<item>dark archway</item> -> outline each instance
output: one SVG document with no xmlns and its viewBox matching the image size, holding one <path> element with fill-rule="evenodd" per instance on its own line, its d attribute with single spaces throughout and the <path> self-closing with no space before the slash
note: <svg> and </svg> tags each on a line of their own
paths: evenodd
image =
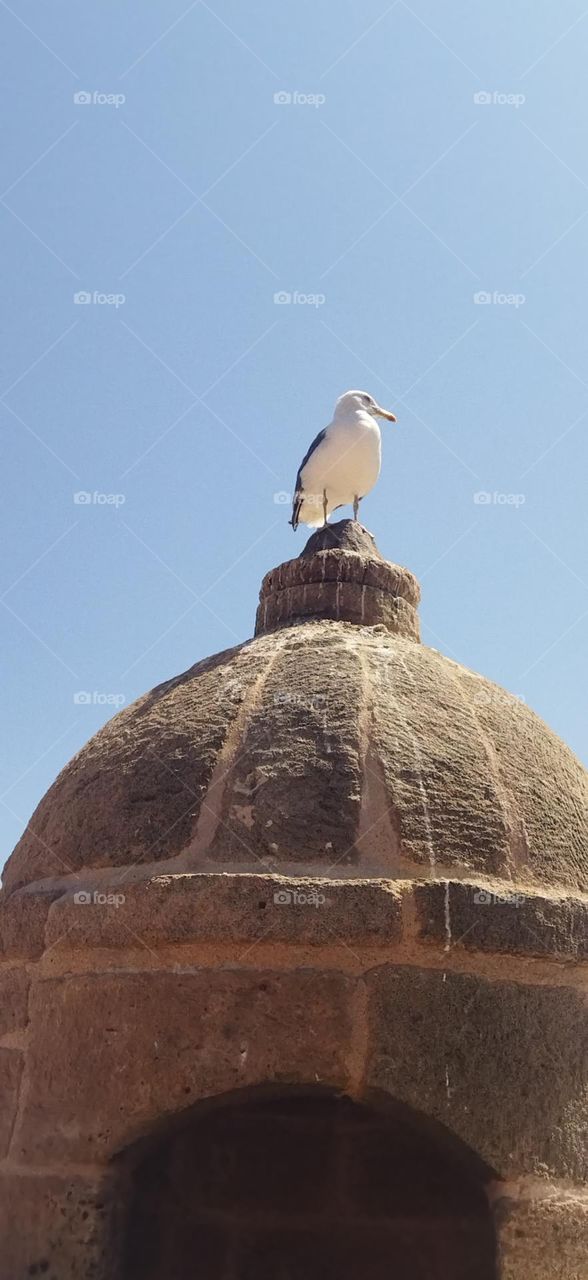
<svg viewBox="0 0 588 1280">
<path fill-rule="evenodd" d="M 314 1091 L 257 1092 L 232 1095 L 222 1104 L 196 1106 L 168 1130 L 122 1154 L 126 1200 L 121 1280 L 497 1280 L 496 1249 L 491 1216 L 483 1185 L 490 1172 L 442 1130 L 433 1129 L 408 1109 L 391 1104 L 383 1109 L 318 1089 Z"/>
</svg>

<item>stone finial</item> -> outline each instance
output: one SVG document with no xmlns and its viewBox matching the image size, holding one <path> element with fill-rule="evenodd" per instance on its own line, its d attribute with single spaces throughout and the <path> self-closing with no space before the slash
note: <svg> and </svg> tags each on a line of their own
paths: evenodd
<svg viewBox="0 0 588 1280">
<path fill-rule="evenodd" d="M 328 524 L 316 530 L 308 540 L 298 559 L 310 557 L 321 551 L 336 550 L 355 553 L 366 559 L 374 559 L 384 563 L 384 559 L 376 545 L 374 537 L 366 528 L 357 521 L 349 519 L 344 519 L 333 524 Z"/>
<path fill-rule="evenodd" d="M 314 619 L 328 619 L 368 626 L 381 624 L 391 633 L 418 641 L 420 636 L 417 608 L 420 598 L 419 584 L 410 571 L 385 560 L 376 546 L 373 536 L 358 522 L 346 519 L 317 530 L 310 538 L 299 557 L 282 564 L 266 574 L 262 582 L 255 629 L 256 635 L 297 622 Z"/>
</svg>

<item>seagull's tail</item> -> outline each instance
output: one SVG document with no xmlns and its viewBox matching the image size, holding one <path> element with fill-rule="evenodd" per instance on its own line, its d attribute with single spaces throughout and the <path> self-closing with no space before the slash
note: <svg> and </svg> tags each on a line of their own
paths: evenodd
<svg viewBox="0 0 588 1280">
<path fill-rule="evenodd" d="M 322 501 L 317 499 L 312 495 L 308 495 L 303 491 L 297 491 L 294 498 L 292 517 L 290 523 L 295 532 L 301 522 L 309 528 L 321 528 L 324 524 L 324 515 Z"/>
<path fill-rule="evenodd" d="M 301 493 L 297 492 L 294 497 L 292 515 L 290 523 L 294 532 L 296 531 L 299 523 L 300 512 L 303 504 L 303 497 Z"/>
</svg>

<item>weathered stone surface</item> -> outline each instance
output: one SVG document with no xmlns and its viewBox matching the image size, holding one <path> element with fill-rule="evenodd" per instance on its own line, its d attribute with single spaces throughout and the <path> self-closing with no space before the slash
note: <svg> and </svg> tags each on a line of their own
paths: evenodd
<svg viewBox="0 0 588 1280">
<path fill-rule="evenodd" d="M 357 710 L 361 703 L 362 670 L 356 654 L 348 649 L 344 636 L 318 635 L 310 648 L 302 632 L 296 631 L 282 633 L 262 689 L 250 713 L 240 747 L 226 776 L 220 809 L 220 818 L 209 855 L 214 861 L 280 867 L 283 862 L 296 863 L 301 855 L 304 862 L 325 865 L 354 862 L 361 800 L 362 746 Z"/>
<path fill-rule="evenodd" d="M 34 814 L 5 869 L 4 882 L 9 890 L 25 882 L 75 871 L 84 866 L 123 865 L 141 860 L 156 861 L 180 851 L 190 840 L 222 745 L 245 697 L 272 653 L 267 641 L 253 651 L 249 646 L 226 652 L 197 664 L 183 675 L 162 684 L 114 717 L 63 770 Z"/>
<path fill-rule="evenodd" d="M 68 765 L 40 805 L 5 871 L 7 889 L 74 870 L 178 861 L 177 871 L 209 866 L 326 871 L 334 864 L 392 876 L 465 874 L 501 877 L 523 883 L 588 893 L 588 784 L 585 771 L 564 744 L 519 700 L 439 654 L 380 626 L 361 625 L 361 614 L 352 621 L 310 621 L 278 630 L 202 663 L 160 687 L 112 720 Z M 327 549 L 302 557 L 268 575 L 286 610 L 292 573 L 302 594 L 319 588 L 313 582 L 317 561 L 340 605 L 347 592 L 384 593 L 394 609 L 413 609 L 419 590 L 411 575 L 379 558 L 370 551 Z"/>
<path fill-rule="evenodd" d="M 482 740 L 488 743 L 493 776 L 504 789 L 504 801 L 510 829 L 511 858 L 515 876 L 537 882 L 574 885 L 586 893 L 588 886 L 587 775 L 569 749 L 523 702 L 456 664 L 456 676 L 477 722 Z"/>
<path fill-rule="evenodd" d="M 117 1265 L 117 1207 L 112 1201 L 109 1186 L 65 1172 L 61 1177 L 30 1174 L 23 1170 L 16 1174 L 0 1174 L 0 1280 L 26 1280 L 35 1276 L 49 1280 L 124 1280 Z"/>
<path fill-rule="evenodd" d="M 23 1064 L 23 1056 L 20 1051 L 6 1048 L 0 1048 L 0 1157 L 4 1157 L 8 1150 L 17 1110 L 19 1090 Z"/>
<path fill-rule="evenodd" d="M 465 949 L 576 960 L 588 958 L 588 901 L 564 897 L 548 897 L 531 892 L 525 887 L 502 882 L 485 884 L 452 881 L 444 883 L 427 883 L 416 886 L 414 890 L 420 927 L 420 935 L 423 940 Z"/>
<path fill-rule="evenodd" d="M 574 990 L 489 981 L 473 976 L 387 966 L 372 972 L 367 981 L 371 989 L 369 1082 L 448 1126 L 504 1178 L 523 1173 L 545 1173 L 581 1181 L 588 1175 L 587 1115 L 588 1051 L 588 1009 L 585 997 Z"/>
<path fill-rule="evenodd" d="M 14 1141 L 15 1160 L 101 1159 L 160 1120 L 205 1097 L 256 1083 L 329 1083 L 345 1088 L 351 1044 L 351 1002 L 355 986 L 353 980 L 308 969 L 290 973 L 216 971 L 178 972 L 151 972 L 78 976 L 36 983 L 30 999 L 31 1043 L 28 1058 L 29 1085 L 25 1110 Z"/>
<path fill-rule="evenodd" d="M 255 632 L 256 636 L 277 627 L 311 619 L 331 619 L 365 625 L 381 624 L 390 632 L 418 641 L 420 634 L 416 610 L 420 597 L 419 583 L 408 570 L 383 560 L 371 535 L 358 522 L 343 520 L 318 531 L 310 538 L 301 556 L 284 563 L 266 575 L 262 583 Z"/>
<path fill-rule="evenodd" d="M 346 580 L 322 578 L 309 584 L 296 583 L 281 589 L 262 601 L 259 607 L 256 628 L 256 636 L 283 626 L 318 619 L 342 620 L 364 626 L 382 625 L 390 634 L 397 634 L 418 642 L 421 638 L 418 617 L 412 606 L 403 598 L 364 581 L 360 584 Z M 327 557 L 321 556 L 316 570 L 322 572 L 322 563 Z"/>
<path fill-rule="evenodd" d="M 434 874 L 438 866 L 473 866 L 493 872 L 507 864 L 509 856 L 508 837 L 502 802 L 493 778 L 485 745 L 479 741 L 469 708 L 448 664 L 431 650 L 399 641 L 392 645 L 375 639 L 363 646 L 369 673 L 369 685 L 372 701 L 372 752 L 380 762 L 391 814 L 398 831 L 401 853 Z"/>
<path fill-rule="evenodd" d="M 501 1267 L 501 1280 L 585 1280 L 588 1273 L 588 1203 L 571 1192 L 567 1195 L 550 1196 L 534 1201 L 519 1202 L 504 1200 L 498 1203 L 496 1211 Z"/>
<path fill-rule="evenodd" d="M 45 947 L 44 936 L 48 913 L 52 902 L 63 891 L 59 889 L 47 890 L 39 888 L 34 891 L 24 889 L 9 895 L 6 890 L 0 891 L 0 956 L 8 958 L 23 958 L 36 959 L 41 955 Z"/>
<path fill-rule="evenodd" d="M 93 888 L 90 875 L 84 885 L 84 901 L 80 902 L 80 890 L 69 890 L 52 906 L 47 927 L 47 946 L 57 947 L 61 939 L 66 947 L 95 946 L 127 948 L 139 940 L 150 945 L 204 941 L 274 941 L 317 944 L 357 941 L 391 943 L 401 937 L 401 892 L 396 884 L 385 881 L 314 879 L 240 873 L 203 872 L 161 875 L 139 883 L 116 881 Z"/>
<path fill-rule="evenodd" d="M 29 979 L 25 970 L 17 967 L 0 968 L 0 1036 L 22 1028 L 26 1025 L 27 1017 L 27 1006 Z"/>
<path fill-rule="evenodd" d="M 303 562 L 314 557 L 319 552 L 329 550 L 356 553 L 368 561 L 375 560 L 386 563 L 376 544 L 374 537 L 361 522 L 346 518 L 335 522 L 329 522 L 327 526 L 316 529 L 309 537 L 298 558 Z M 413 602 L 417 604 L 420 597 L 417 595 Z M 272 574 L 279 571 L 273 569 Z"/>
</svg>

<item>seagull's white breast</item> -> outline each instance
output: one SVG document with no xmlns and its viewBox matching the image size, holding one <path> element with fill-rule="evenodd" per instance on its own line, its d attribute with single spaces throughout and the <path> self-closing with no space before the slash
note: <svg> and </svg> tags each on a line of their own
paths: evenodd
<svg viewBox="0 0 588 1280">
<path fill-rule="evenodd" d="M 326 488 L 329 512 L 338 506 L 352 503 L 355 497 L 363 497 L 370 491 L 378 479 L 381 463 L 381 438 L 379 426 L 370 414 L 356 411 L 351 417 L 343 419 L 335 418 L 326 430 L 324 439 L 310 457 L 303 470 L 301 477 L 304 490 L 307 494 L 321 495 Z"/>
</svg>

